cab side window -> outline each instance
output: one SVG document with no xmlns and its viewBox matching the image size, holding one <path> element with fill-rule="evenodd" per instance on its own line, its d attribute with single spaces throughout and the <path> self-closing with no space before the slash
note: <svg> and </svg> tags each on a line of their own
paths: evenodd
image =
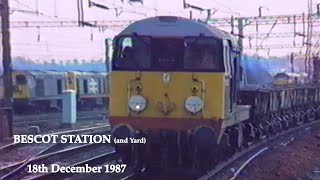
<svg viewBox="0 0 320 180">
<path fill-rule="evenodd" d="M 115 69 L 141 69 L 150 68 L 150 38 L 141 36 L 137 37 L 125 36 L 126 37 L 121 37 L 116 40 L 115 43 L 115 50 L 113 56 L 112 64 L 113 64 L 112 68 Z"/>
</svg>

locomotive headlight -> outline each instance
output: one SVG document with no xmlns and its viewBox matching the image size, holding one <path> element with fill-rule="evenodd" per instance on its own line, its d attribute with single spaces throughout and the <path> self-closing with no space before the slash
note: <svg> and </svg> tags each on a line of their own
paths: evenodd
<svg viewBox="0 0 320 180">
<path fill-rule="evenodd" d="M 203 100 L 200 98 L 196 96 L 191 96 L 187 98 L 185 102 L 185 107 L 189 112 L 194 113 L 198 112 L 203 108 L 204 104 Z"/>
<path fill-rule="evenodd" d="M 135 95 L 133 96 L 129 99 L 128 106 L 129 106 L 131 110 L 138 112 L 139 112 L 145 109 L 147 105 L 147 101 L 146 100 L 143 96 L 139 95 Z"/>
</svg>

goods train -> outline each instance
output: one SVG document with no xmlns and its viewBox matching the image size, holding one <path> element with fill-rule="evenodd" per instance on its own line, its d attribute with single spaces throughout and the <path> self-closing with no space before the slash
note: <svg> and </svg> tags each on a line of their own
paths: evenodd
<svg viewBox="0 0 320 180">
<path fill-rule="evenodd" d="M 312 82 L 302 84 L 298 81 L 292 81 L 291 75 L 285 74 L 275 76 L 274 84 L 260 85 L 242 85 L 244 70 L 241 63 L 241 52 L 236 39 L 233 35 L 200 22 L 183 18 L 170 16 L 162 16 L 144 19 L 131 24 L 116 36 L 113 43 L 113 55 L 111 63 L 112 71 L 110 75 L 110 122 L 112 126 L 112 135 L 116 138 L 146 138 L 146 144 L 115 144 L 115 148 L 121 155 L 125 162 L 135 164 L 143 164 L 149 167 L 169 169 L 180 167 L 189 167 L 195 169 L 203 170 L 230 157 L 234 153 L 266 137 L 307 121 L 316 120 L 319 116 L 320 90 L 320 84 Z"/>
<path fill-rule="evenodd" d="M 61 110 L 62 104 L 62 95 L 63 91 L 68 89 L 77 91 L 77 95 L 78 108 L 81 109 L 88 108 L 105 107 L 107 101 L 106 82 L 106 73 L 96 72 L 87 72 L 73 71 L 69 72 L 47 71 L 13 71 L 12 75 L 13 87 L 14 108 L 17 113 L 33 110 L 31 112 L 40 111 Z"/>
</svg>

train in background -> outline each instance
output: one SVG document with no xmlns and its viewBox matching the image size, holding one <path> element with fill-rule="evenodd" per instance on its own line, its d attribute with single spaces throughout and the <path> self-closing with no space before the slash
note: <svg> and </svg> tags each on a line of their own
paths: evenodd
<svg viewBox="0 0 320 180">
<path fill-rule="evenodd" d="M 236 39 L 233 35 L 203 23 L 188 19 L 170 16 L 163 16 L 144 19 L 131 24 L 115 37 L 113 45 L 112 70 L 110 76 L 110 98 L 109 119 L 112 126 L 112 137 L 122 139 L 130 137 L 147 139 L 145 144 L 134 143 L 122 144 L 115 144 L 115 148 L 121 155 L 124 162 L 150 168 L 170 170 L 180 167 L 185 170 L 190 168 L 205 171 L 210 167 L 231 157 L 236 152 L 260 140 L 304 123 L 318 119 L 320 114 L 320 83 L 307 81 L 303 82 L 290 80 L 292 75 L 276 75 L 272 83 L 262 85 L 258 84 L 242 84 L 245 70 L 241 63 L 241 52 Z M 256 76 L 256 74 L 246 74 L 246 76 Z"/>
<path fill-rule="evenodd" d="M 108 103 L 108 94 L 106 91 L 107 82 L 106 81 L 107 73 L 99 72 L 88 72 L 74 71 L 66 72 L 33 70 L 35 71 L 13 71 L 12 74 L 13 87 L 14 109 L 16 113 L 35 112 L 39 111 L 43 112 L 56 111 L 61 111 L 62 105 L 62 94 L 64 90 L 75 90 L 77 99 L 77 108 L 80 110 L 89 110 L 95 108 L 104 108 Z"/>
</svg>

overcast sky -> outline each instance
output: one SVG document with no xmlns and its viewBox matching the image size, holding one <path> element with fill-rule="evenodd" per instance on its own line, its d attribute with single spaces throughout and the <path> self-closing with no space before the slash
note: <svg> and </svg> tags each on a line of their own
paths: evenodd
<svg viewBox="0 0 320 180">
<path fill-rule="evenodd" d="M 114 29 L 110 29 L 104 32 L 99 32 L 99 30 L 94 28 L 77 28 L 11 28 L 12 56 L 24 56 L 36 60 L 43 61 L 53 59 L 64 60 L 77 58 L 87 60 L 104 58 L 104 38 L 111 38 L 119 32 L 122 28 Z M 85 5 L 84 10 L 85 20 L 136 20 L 144 18 L 148 16 L 163 15 L 173 15 L 189 17 L 189 10 L 183 10 L 183 0 L 144 0 L 144 4 L 136 3 L 132 5 L 125 3 L 121 3 L 121 0 L 91 0 L 94 2 L 106 5 L 111 8 L 123 7 L 124 11 L 120 16 L 115 17 L 115 10 L 105 10 L 94 7 L 89 9 L 88 4 L 88 0 L 83 0 Z M 218 10 L 212 17 L 246 16 L 257 16 L 259 7 L 264 5 L 263 15 L 272 15 L 301 14 L 307 11 L 307 0 L 186 0 L 188 4 L 193 4 L 202 7 L 206 9 L 210 8 Z M 14 11 L 11 15 L 11 22 L 22 21 L 46 21 L 69 20 L 77 20 L 77 0 L 10 0 L 10 4 L 11 10 L 22 10 L 35 11 L 38 7 L 38 11 L 46 15 L 38 15 Z M 293 42 L 293 38 L 275 39 L 270 38 L 263 41 L 264 45 L 272 44 L 291 45 Z M 293 28 L 292 26 L 277 25 L 271 32 L 292 32 Z M 276 55 L 284 55 L 292 51 L 299 52 L 299 49 L 283 49 L 279 50 L 271 50 L 269 54 Z M 201 18 L 206 18 L 206 12 L 200 13 L 197 10 L 193 10 L 194 17 Z M 272 25 L 259 28 L 259 33 L 266 33 L 270 31 Z M 246 34 L 256 33 L 256 28 L 253 26 L 245 29 Z M 252 45 L 261 44 L 261 40 L 251 40 Z M 258 53 L 262 55 L 267 55 L 268 50 L 260 50 Z M 249 40 L 245 38 L 245 46 L 248 46 Z M 297 38 L 297 44 L 301 43 L 301 39 Z M 314 0 L 315 3 L 320 3 L 320 0 Z M 251 50 L 247 50 L 248 53 L 255 53 Z"/>
</svg>

